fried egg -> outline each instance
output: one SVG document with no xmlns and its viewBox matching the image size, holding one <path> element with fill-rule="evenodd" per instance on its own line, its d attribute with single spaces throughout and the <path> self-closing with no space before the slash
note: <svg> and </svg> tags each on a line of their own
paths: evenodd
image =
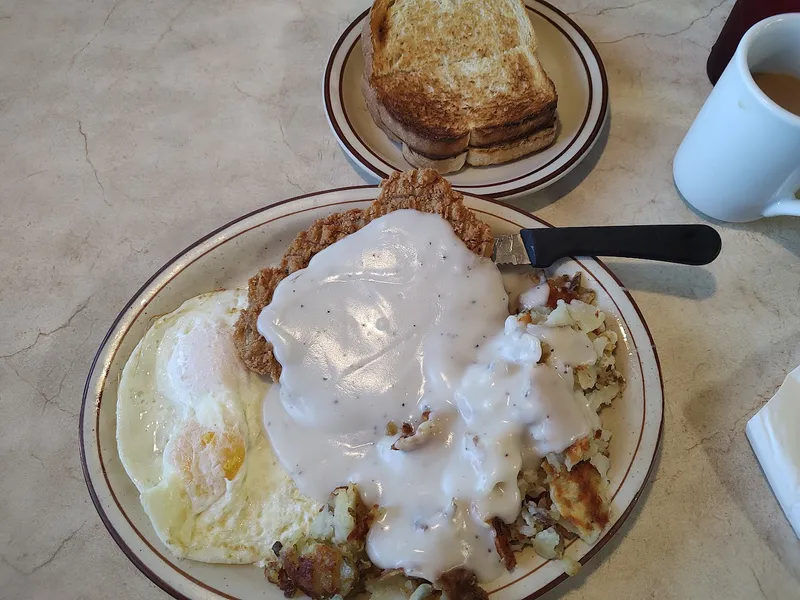
<svg viewBox="0 0 800 600">
<path fill-rule="evenodd" d="M 270 555 L 272 544 L 306 532 L 321 506 L 301 494 L 276 459 L 261 423 L 261 405 L 270 384 L 245 368 L 237 356 L 231 336 L 240 311 L 247 306 L 247 293 L 242 290 L 223 290 L 200 295 L 183 303 L 176 311 L 158 318 L 136 347 L 125 366 L 119 386 L 117 404 L 117 441 L 120 460 L 139 492 L 141 503 L 161 541 L 177 556 L 208 562 L 240 564 L 258 562 Z"/>
</svg>

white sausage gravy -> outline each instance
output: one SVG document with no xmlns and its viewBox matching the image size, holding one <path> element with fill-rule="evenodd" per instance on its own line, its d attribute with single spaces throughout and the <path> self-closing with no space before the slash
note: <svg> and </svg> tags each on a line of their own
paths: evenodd
<svg viewBox="0 0 800 600">
<path fill-rule="evenodd" d="M 460 565 L 474 571 L 482 582 L 496 578 L 503 570 L 488 523 L 494 516 L 513 523 L 522 505 L 516 478 L 521 468 L 537 464 L 548 452 L 560 452 L 598 426 L 598 418 L 573 391 L 572 366 L 595 363 L 597 356 L 587 337 L 579 332 L 520 324 L 508 311 L 508 299 L 500 272 L 491 261 L 471 253 L 442 217 L 404 209 L 383 216 L 317 254 L 306 268 L 283 279 L 258 321 L 258 331 L 274 345 L 274 353 L 284 370 L 264 403 L 264 423 L 280 461 L 303 493 L 322 503 L 336 486 L 356 483 L 367 505 L 379 505 L 383 511 L 368 534 L 367 549 L 371 562 L 383 569 L 403 568 L 407 574 L 435 581 L 441 573 Z M 420 423 L 424 411 L 430 411 L 428 422 L 412 437 L 398 441 L 399 434 L 387 435 L 387 424 Z M 539 363 L 544 340 L 557 358 L 558 368 Z"/>
</svg>

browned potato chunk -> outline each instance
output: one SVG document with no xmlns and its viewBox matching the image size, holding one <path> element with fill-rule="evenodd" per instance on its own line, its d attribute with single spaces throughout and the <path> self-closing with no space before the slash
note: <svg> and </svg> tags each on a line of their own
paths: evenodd
<svg viewBox="0 0 800 600">
<path fill-rule="evenodd" d="M 344 597 L 351 591 L 358 578 L 357 568 L 345 557 L 339 549 L 329 544 L 312 540 L 307 540 L 301 545 L 296 545 L 285 548 L 281 554 L 284 569 L 289 579 L 303 592 L 311 598 L 320 599 L 328 599 L 338 594 Z"/>
</svg>

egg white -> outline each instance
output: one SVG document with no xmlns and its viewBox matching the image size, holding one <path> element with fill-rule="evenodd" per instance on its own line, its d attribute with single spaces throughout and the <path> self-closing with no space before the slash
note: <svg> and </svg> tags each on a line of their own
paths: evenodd
<svg viewBox="0 0 800 600">
<path fill-rule="evenodd" d="M 245 368 L 237 356 L 231 335 L 240 311 L 247 306 L 246 290 L 224 290 L 201 295 L 184 302 L 177 310 L 156 320 L 132 353 L 123 371 L 117 398 L 117 443 L 121 462 L 140 493 L 141 503 L 161 541 L 176 555 L 200 561 L 237 564 L 258 562 L 268 556 L 275 541 L 284 541 L 299 532 L 304 534 L 321 506 L 301 494 L 287 473 L 280 467 L 261 425 L 261 405 L 270 384 Z"/>
</svg>

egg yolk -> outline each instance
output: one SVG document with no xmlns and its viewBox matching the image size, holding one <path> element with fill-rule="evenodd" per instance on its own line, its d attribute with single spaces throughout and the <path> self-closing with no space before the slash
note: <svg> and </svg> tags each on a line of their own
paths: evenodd
<svg viewBox="0 0 800 600">
<path fill-rule="evenodd" d="M 235 435 L 228 431 L 223 432 L 222 436 L 223 440 L 220 445 L 216 443 L 217 437 L 216 433 L 212 431 L 208 431 L 201 436 L 200 441 L 201 447 L 204 448 L 211 445 L 216 453 L 224 472 L 224 476 L 228 480 L 234 479 L 244 460 L 244 441 L 237 435 Z"/>
<path fill-rule="evenodd" d="M 244 439 L 237 431 L 228 429 L 214 431 L 202 426 L 195 421 L 190 421 L 174 442 L 171 460 L 179 472 L 196 511 L 204 510 L 226 491 L 225 480 L 231 481 L 235 478 L 244 462 L 246 448 Z"/>
</svg>

